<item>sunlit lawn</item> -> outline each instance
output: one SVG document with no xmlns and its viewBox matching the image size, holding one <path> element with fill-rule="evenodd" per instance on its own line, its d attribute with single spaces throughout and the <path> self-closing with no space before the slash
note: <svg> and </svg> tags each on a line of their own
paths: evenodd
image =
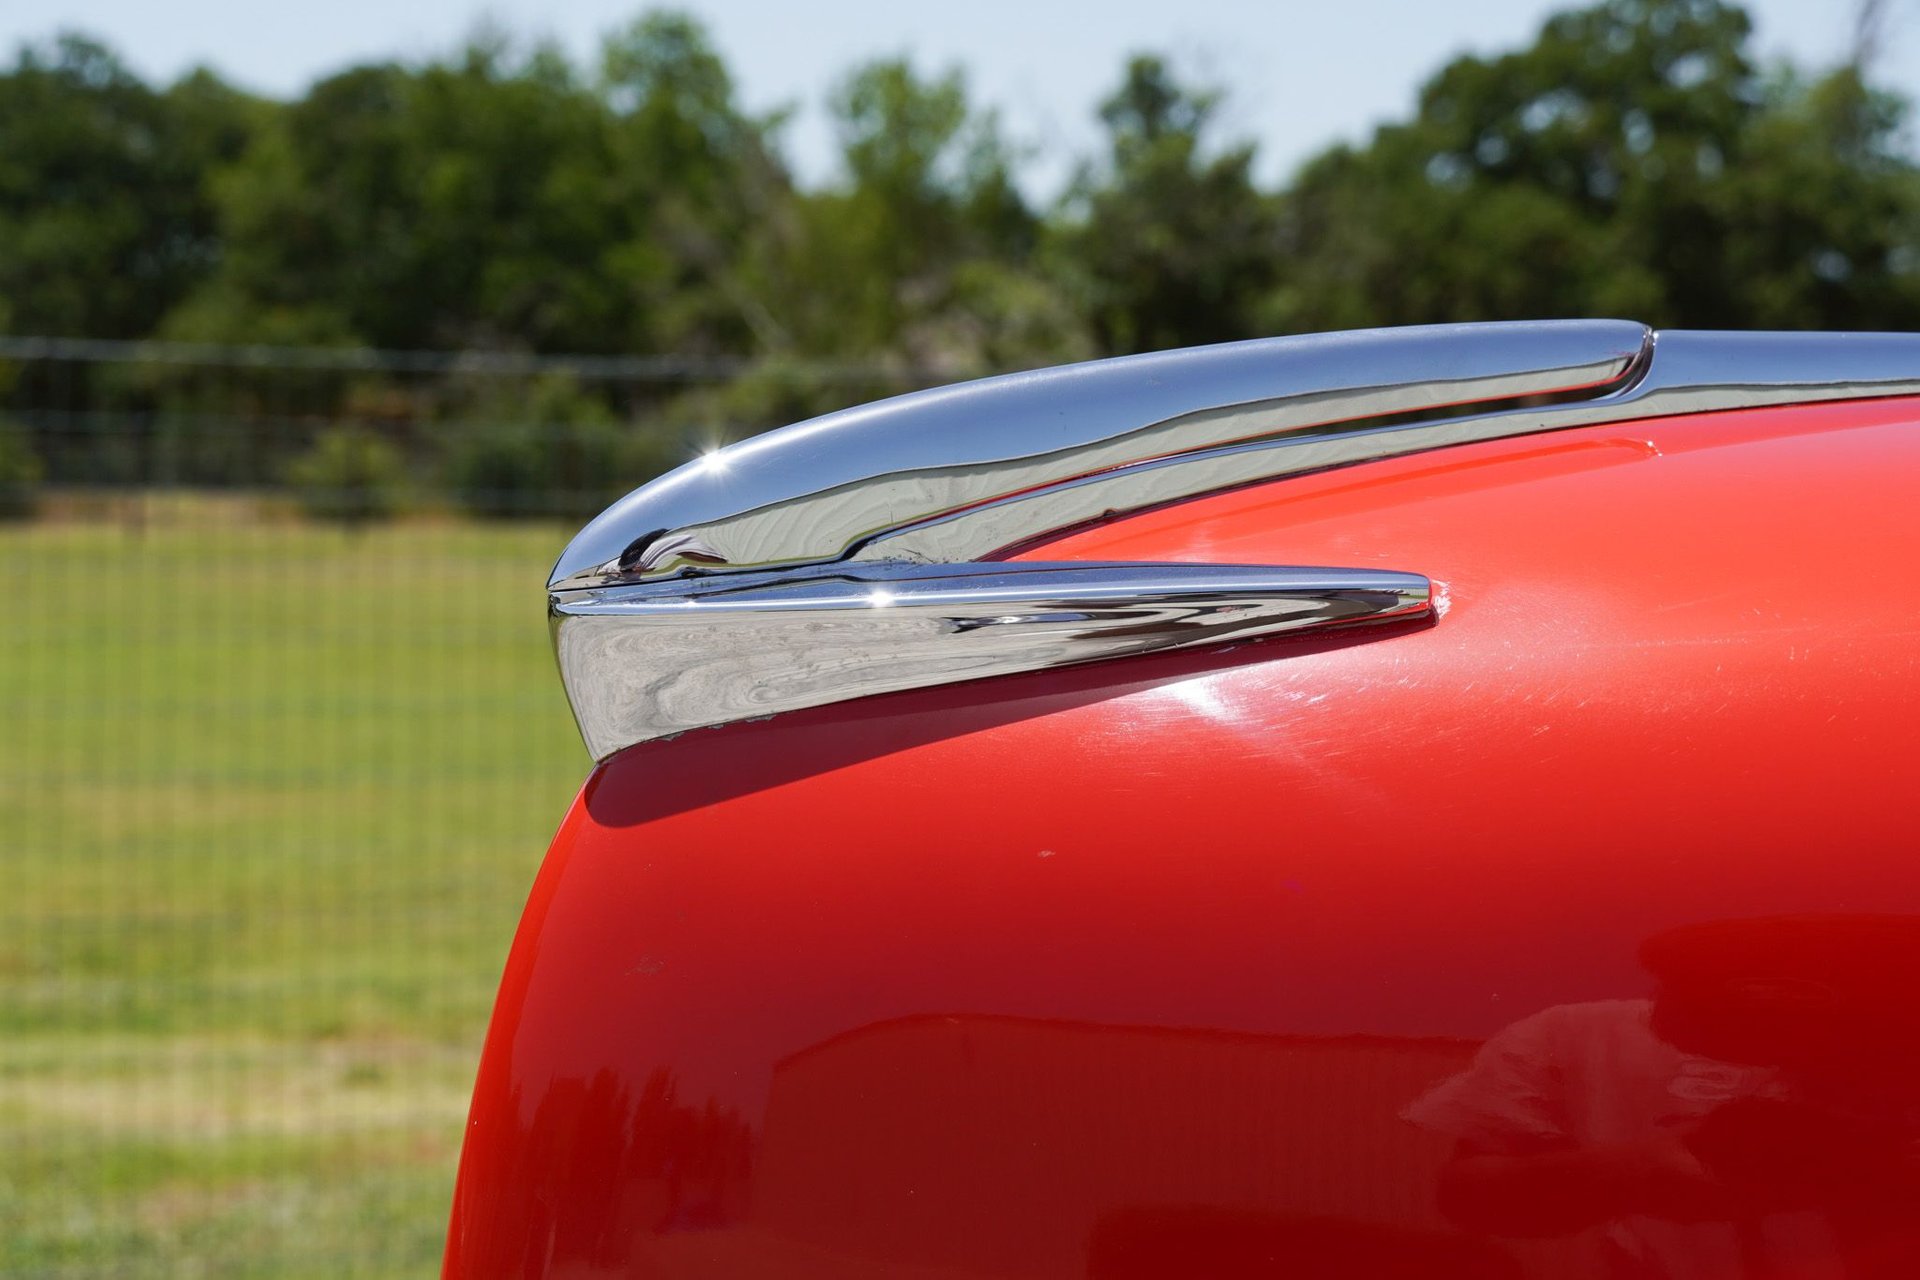
<svg viewBox="0 0 1920 1280">
<path fill-rule="evenodd" d="M 400 525 L 357 533 L 227 519 L 187 503 L 145 526 L 49 524 L 0 528 L 0 1275 L 430 1275 L 437 1262 L 467 1092 L 499 966 L 544 843 L 586 767 L 551 666 L 539 588 L 564 531 L 551 526 Z"/>
</svg>

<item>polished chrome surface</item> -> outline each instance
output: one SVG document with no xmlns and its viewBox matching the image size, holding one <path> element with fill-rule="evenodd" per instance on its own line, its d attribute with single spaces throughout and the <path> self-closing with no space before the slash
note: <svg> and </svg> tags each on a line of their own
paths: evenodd
<svg viewBox="0 0 1920 1280">
<path fill-rule="evenodd" d="M 1073 365 L 921 392 L 826 416 L 720 450 L 636 490 L 586 526 L 563 553 L 548 582 L 563 678 L 595 757 L 648 737 L 851 697 L 1215 639 L 1255 582 L 1201 587 L 1203 567 L 1105 566 L 1093 576 L 1050 565 L 1039 578 L 984 560 L 1084 523 L 1249 483 L 1452 445 L 1617 421 L 1753 406 L 1920 393 L 1920 335 L 1654 332 L 1625 321 L 1562 321 L 1411 328 L 1264 340 Z M 1313 583 L 1286 588 L 1250 634 L 1407 613 L 1412 596 L 1351 614 L 1351 593 L 1380 590 L 1363 571 L 1315 570 Z M 1236 569 L 1273 587 L 1295 569 Z M 1177 587 L 1183 612 L 1169 622 L 1160 592 Z M 1017 625 L 986 625 L 998 601 Z M 1325 608 L 1298 608 L 1313 589 Z"/>
<path fill-rule="evenodd" d="M 597 760 L 635 742 L 697 728 L 885 692 L 1280 633 L 1426 616 L 1431 608 L 1431 584 L 1419 575 L 1366 570 L 1169 564 L 1019 563 L 948 566 L 864 563 L 783 573 L 688 578 L 666 591 L 657 583 L 576 592 L 554 604 L 555 641 L 564 680 L 588 748 Z"/>
<path fill-rule="evenodd" d="M 1652 332 L 1627 321 L 1442 326 L 1265 340 L 1068 366 L 908 395 L 833 414 L 718 451 L 635 491 L 588 525 L 560 557 L 549 586 L 566 589 L 670 574 L 690 565 L 750 569 L 857 558 L 955 562 L 978 559 L 1083 521 L 1259 480 L 1461 443 L 1627 419 L 1749 406 L 1920 393 L 1920 335 Z M 1543 395 L 1557 402 L 1527 407 L 1512 403 Z"/>
<path fill-rule="evenodd" d="M 718 451 L 642 487 L 589 524 L 563 553 L 549 583 L 556 591 L 666 575 L 689 566 L 756 569 L 857 558 L 965 562 L 1080 520 L 1085 503 L 1074 496 L 1063 520 L 1043 497 L 1072 490 L 1104 473 L 1339 424 L 1364 425 L 1402 414 L 1458 414 L 1464 405 L 1498 405 L 1529 397 L 1589 394 L 1631 381 L 1644 363 L 1649 334 L 1643 325 L 1617 320 L 1415 327 L 1254 341 L 1092 362 L 959 384 L 834 413 Z M 1147 485 L 1153 502 L 1204 490 L 1163 479 Z"/>
<path fill-rule="evenodd" d="M 1320 425 L 1291 425 L 1313 411 L 1290 402 L 1231 411 L 1243 434 L 1251 436 L 1261 423 L 1284 423 L 1283 429 L 1237 443 L 1150 459 L 937 515 L 875 535 L 854 554 L 940 561 L 979 557 L 1080 524 L 1249 483 L 1479 441 L 1636 419 L 1770 405 L 1920 393 L 1920 335 L 1670 332 L 1649 336 L 1649 357 L 1590 397 L 1564 396 L 1552 404 L 1448 415 L 1437 412 L 1410 422 L 1343 421 Z"/>
</svg>

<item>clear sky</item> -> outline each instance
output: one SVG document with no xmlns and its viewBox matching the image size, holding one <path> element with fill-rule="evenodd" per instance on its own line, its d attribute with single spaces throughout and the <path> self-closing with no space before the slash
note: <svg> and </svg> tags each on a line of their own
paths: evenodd
<svg viewBox="0 0 1920 1280">
<path fill-rule="evenodd" d="M 1229 129 L 1260 141 L 1263 175 L 1272 181 L 1331 140 L 1363 138 L 1371 125 L 1409 111 L 1418 82 L 1454 52 L 1497 50 L 1525 42 L 1557 4 L 1547 0 L 1012 0 L 682 0 L 711 30 L 753 108 L 798 105 L 788 147 L 803 175 L 816 180 L 831 171 L 832 141 L 818 104 L 830 79 L 861 58 L 907 52 L 927 69 L 962 65 L 979 99 L 1001 107 L 1014 135 L 1037 149 L 1028 184 L 1045 191 L 1057 183 L 1069 155 L 1091 144 L 1094 105 L 1114 83 L 1126 54 L 1138 50 L 1169 51 L 1187 68 L 1230 88 Z M 204 62 L 252 90 L 294 94 L 313 78 L 362 59 L 425 57 L 451 48 L 484 17 L 517 32 L 554 37 L 579 56 L 588 53 L 600 33 L 646 7 L 629 0 L 343 0 L 293 4 L 276 0 L 0 0 L 0 47 L 72 27 L 104 37 L 141 71 L 164 78 Z M 1762 57 L 1788 55 L 1807 65 L 1831 64 L 1848 48 L 1856 0 L 1749 0 Z M 1892 0 L 1880 79 L 1920 98 L 1920 0 Z"/>
</svg>

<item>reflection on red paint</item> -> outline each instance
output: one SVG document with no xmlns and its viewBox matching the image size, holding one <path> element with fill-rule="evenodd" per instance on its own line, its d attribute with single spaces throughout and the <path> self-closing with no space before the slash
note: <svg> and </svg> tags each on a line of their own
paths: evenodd
<svg viewBox="0 0 1920 1280">
<path fill-rule="evenodd" d="M 1469 447 L 1223 495 L 1086 532 L 1033 555 L 1371 565 L 1421 571 L 1448 585 L 1452 608 L 1437 626 L 1136 660 L 874 699 L 632 748 L 598 771 L 555 839 L 509 962 L 474 1101 L 448 1254 L 448 1275 L 1741 1277 L 1914 1275 L 1920 1258 L 1920 851 L 1912 834 L 1920 611 L 1900 569 L 1920 559 L 1909 494 L 1920 469 L 1920 411 L 1886 402 L 1704 416 Z"/>
<path fill-rule="evenodd" d="M 1898 1260 L 1909 1273 L 1920 1264 L 1920 1152 L 1912 1065 L 1920 1058 L 1920 1008 L 1897 995 L 1920 981 L 1920 916 L 1845 915 L 1719 921 L 1669 930 L 1643 943 L 1641 954 L 1656 982 L 1652 997 L 1552 1006 L 1494 1034 L 1468 1068 L 1435 1087 L 1408 1110 L 1409 1119 L 1459 1141 L 1439 1180 L 1439 1202 L 1452 1220 L 1467 1227 L 1506 1236 L 1565 1236 L 1592 1229 L 1612 1270 L 1663 1275 L 1740 1274 L 1764 1261 L 1772 1272 L 1811 1267 L 1830 1275 L 1851 1259 Z"/>
</svg>

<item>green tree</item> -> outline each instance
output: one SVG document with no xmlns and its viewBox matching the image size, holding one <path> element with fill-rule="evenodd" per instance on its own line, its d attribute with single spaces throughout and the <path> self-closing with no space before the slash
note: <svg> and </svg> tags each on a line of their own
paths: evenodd
<svg viewBox="0 0 1920 1280">
<path fill-rule="evenodd" d="M 926 78 L 905 59 L 882 59 L 857 68 L 837 85 L 829 101 L 840 142 L 842 177 L 833 187 L 803 198 L 779 270 L 770 282 L 777 291 L 775 306 L 799 351 L 812 355 L 896 361 L 910 367 L 972 373 L 1037 359 L 1068 358 L 1083 352 L 1082 325 L 1032 260 L 1042 226 L 1015 182 L 1020 152 L 1006 137 L 994 112 L 975 110 L 958 70 Z"/>
<path fill-rule="evenodd" d="M 220 256 L 220 241 L 208 178 L 219 165 L 238 154 L 269 109 L 199 70 L 161 91 L 147 86 L 101 43 L 70 34 L 20 49 L 14 66 L 0 74 L 0 297 L 6 297 L 12 332 L 123 338 L 149 336 L 161 316 L 209 274 Z"/>
<path fill-rule="evenodd" d="M 1219 91 L 1183 84 L 1163 59 L 1142 55 L 1129 61 L 1123 82 L 1099 110 L 1107 131 L 1108 154 L 1082 171 L 1069 198 L 1059 239 L 1059 263 L 1103 347 L 1113 353 L 1257 336 L 1259 306 L 1276 275 L 1276 231 L 1271 199 L 1257 189 L 1251 171 L 1256 149 L 1248 143 L 1217 150 L 1210 138 L 1221 101 Z"/>
<path fill-rule="evenodd" d="M 783 114 L 757 118 L 742 109 L 730 74 L 700 24 L 682 13 L 656 11 L 609 35 L 602 48 L 599 91 L 608 110 L 610 202 L 623 216 L 617 240 L 603 251 L 603 272 L 619 286 L 629 316 L 628 343 L 632 349 L 708 355 L 778 348 L 790 341 L 769 304 L 764 273 L 773 238 L 793 198 L 792 182 L 775 144 Z"/>
<path fill-rule="evenodd" d="M 173 336 L 233 338 L 265 322 L 276 332 L 325 341 L 342 337 L 386 347 L 526 347 L 538 350 L 726 352 L 750 346 L 762 305 L 737 267 L 767 205 L 785 198 L 786 178 L 766 138 L 773 125 L 740 112 L 727 73 L 695 22 L 673 14 L 653 14 L 608 38 L 597 76 L 584 76 L 554 47 L 519 48 L 503 37 L 483 34 L 451 61 L 360 66 L 316 84 L 220 176 L 216 188 L 226 249 L 218 276 L 171 318 Z"/>
<path fill-rule="evenodd" d="M 182 483 L 249 483 L 281 476 L 317 420 L 373 421 L 473 492 L 573 493 L 596 503 L 601 476 L 633 477 L 669 460 L 649 422 L 723 439 L 925 382 L 1087 356 L 1301 330 L 1488 318 L 1623 314 L 1670 326 L 1920 328 L 1920 175 L 1906 140 L 1908 103 L 1864 78 L 1865 55 L 1826 75 L 1757 67 L 1746 13 L 1730 0 L 1604 0 L 1554 15 L 1525 48 L 1452 60 L 1428 79 L 1410 116 L 1314 158 L 1278 192 L 1255 183 L 1253 144 L 1222 136 L 1220 93 L 1149 55 L 1133 58 L 1100 113 L 1105 138 L 1058 205 L 1041 214 L 1021 191 L 1022 148 L 956 69 L 932 72 L 896 57 L 856 66 L 829 93 L 841 167 L 826 185 L 797 189 L 782 154 L 783 113 L 752 114 L 701 25 L 679 12 L 650 12 L 607 36 L 591 65 L 489 33 L 442 59 L 350 67 L 284 104 L 248 98 L 201 71 L 159 88 L 140 81 L 105 47 L 75 35 L 22 49 L 0 82 L 0 330 L 317 345 L 646 353 L 712 358 L 741 372 L 700 383 L 524 392 L 472 440 L 431 429 L 475 408 L 459 376 L 346 368 L 154 367 L 99 372 L 57 389 L 62 423 L 106 423 L 100 439 L 53 446 L 47 419 L 17 413 L 57 480 L 157 470 Z M 50 363 L 20 362 L 6 404 L 52 404 Z M 542 479 L 541 451 L 577 459 Z"/>
<path fill-rule="evenodd" d="M 220 274 L 171 324 L 175 336 L 237 338 L 264 315 L 283 333 L 339 335 L 388 347 L 535 345 L 605 349 L 615 315 L 594 265 L 610 234 L 603 179 L 606 161 L 594 104 L 556 53 L 539 48 L 521 58 L 497 42 L 473 44 L 457 61 L 412 69 L 393 64 L 360 67 L 320 82 L 288 109 L 216 183 L 226 249 Z"/>
<path fill-rule="evenodd" d="M 1897 96 L 1868 86 L 1849 66 L 1809 82 L 1783 71 L 1766 89 L 1766 106 L 1745 138 L 1740 165 L 1728 168 L 1720 195 L 1716 260 L 1735 294 L 1736 323 L 1745 327 L 1909 330 L 1920 324 L 1920 174 L 1904 141 L 1908 104 Z"/>
<path fill-rule="evenodd" d="M 1307 165 L 1284 199 L 1284 275 L 1269 304 L 1268 323 L 1278 329 L 1561 315 L 1627 314 L 1661 324 L 1707 327 L 1830 324 L 1907 326 L 1918 317 L 1910 266 L 1916 210 L 1913 167 L 1899 146 L 1900 109 L 1891 98 L 1867 92 L 1849 70 L 1810 85 L 1788 78 L 1768 86 L 1749 57 L 1750 22 L 1742 9 L 1719 0 L 1611 0 L 1551 17 L 1532 46 L 1510 54 L 1456 59 L 1425 84 L 1414 119 L 1380 129 L 1365 148 L 1336 148 Z"/>
</svg>

